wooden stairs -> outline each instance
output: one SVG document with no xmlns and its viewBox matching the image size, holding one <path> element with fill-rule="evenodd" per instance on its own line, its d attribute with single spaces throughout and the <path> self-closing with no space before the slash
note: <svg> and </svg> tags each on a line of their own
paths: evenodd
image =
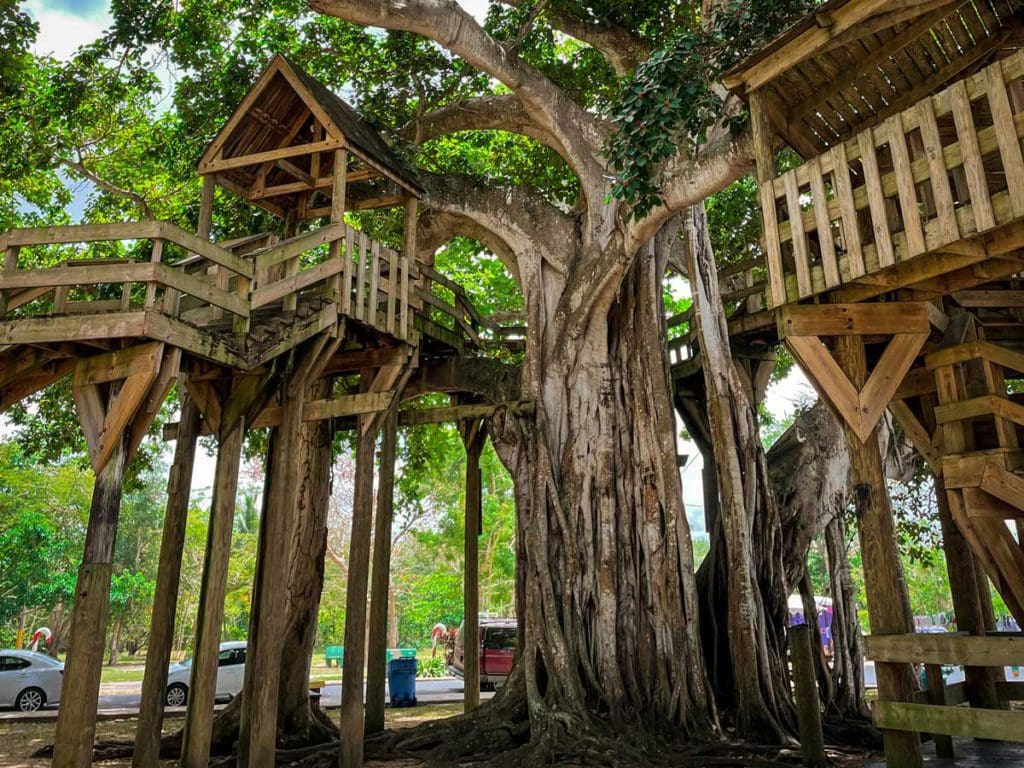
<svg viewBox="0 0 1024 768">
<path fill-rule="evenodd" d="M 981 564 L 1017 620 L 1024 623 L 1024 452 L 1021 447 L 1024 436 L 1024 403 L 1014 391 L 1024 384 L 1024 353 L 1004 344 L 986 340 L 980 326 L 971 339 L 940 348 L 926 357 L 927 369 L 934 374 L 937 403 L 934 408 L 935 431 L 932 441 L 944 480 L 952 516 Z M 1016 526 L 1016 540 L 1009 525 Z"/>
</svg>

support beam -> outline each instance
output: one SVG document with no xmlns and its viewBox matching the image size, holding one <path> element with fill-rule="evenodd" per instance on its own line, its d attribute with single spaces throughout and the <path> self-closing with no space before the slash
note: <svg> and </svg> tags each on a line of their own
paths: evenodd
<svg viewBox="0 0 1024 768">
<path fill-rule="evenodd" d="M 239 733 L 239 765 L 255 768 L 274 768 L 281 658 L 287 619 L 287 586 L 290 561 L 288 543 L 292 541 L 292 530 L 299 498 L 299 466 L 303 453 L 299 445 L 302 411 L 306 395 L 308 366 L 303 362 L 298 364 L 282 389 L 281 398 L 282 419 L 271 440 L 265 510 L 261 518 L 256 569 L 243 688 Z"/>
<path fill-rule="evenodd" d="M 182 768 L 206 768 L 209 762 L 218 659 L 232 535 L 240 460 L 244 431 L 243 418 L 222 438 L 219 444 L 198 612 L 194 655 L 189 686 L 189 695 L 184 727 L 180 764 Z"/>
<path fill-rule="evenodd" d="M 480 653 L 479 608 L 479 538 L 481 531 L 482 501 L 482 480 L 480 464 L 481 453 L 486 440 L 486 428 L 483 420 L 474 420 L 459 426 L 466 450 L 466 463 L 464 557 L 464 622 L 463 626 L 464 650 L 464 707 L 467 714 L 480 705 Z"/>
<path fill-rule="evenodd" d="M 183 393 L 174 459 L 168 477 L 168 493 L 146 658 L 146 662 L 132 762 L 133 768 L 150 768 L 158 763 L 162 730 L 166 686 L 177 604 L 181 565 L 195 453 L 200 423 L 200 412 L 187 391 Z"/>
<path fill-rule="evenodd" d="M 122 492 L 123 472 L 128 460 L 126 445 L 127 435 L 122 432 L 120 439 L 113 441 L 111 453 L 95 481 L 82 562 L 78 571 L 68 656 L 63 678 L 63 689 L 57 721 L 52 765 L 58 768 L 82 768 L 92 763 L 96 716 L 109 610 L 109 594 L 113 559 Z"/>
<path fill-rule="evenodd" d="M 978 581 L 979 570 L 969 546 L 953 518 L 944 481 L 940 475 L 933 479 L 943 540 L 943 547 L 958 631 L 969 633 L 973 636 L 983 636 L 986 632 L 985 615 L 982 606 Z M 1000 708 L 995 689 L 995 676 L 991 668 L 970 666 L 965 668 L 967 699 L 971 706 L 992 709 Z"/>
<path fill-rule="evenodd" d="M 847 423 L 845 430 L 850 456 L 850 483 L 855 501 L 872 635 L 913 633 L 913 623 L 895 536 L 895 527 L 879 446 L 877 428 L 872 429 L 864 441 Z M 912 668 L 908 664 L 876 663 L 879 697 L 883 701 L 912 702 L 916 688 Z M 920 768 L 922 760 L 918 733 L 886 729 L 883 733 L 887 768 Z M 836 361 L 854 386 L 863 387 L 868 376 L 863 339 L 855 336 L 839 336 L 835 351 Z"/>
<path fill-rule="evenodd" d="M 356 450 L 356 462 L 345 620 L 343 674 L 341 705 L 339 763 L 340 768 L 360 768 L 363 764 L 364 719 L 364 693 L 363 689 L 366 631 L 366 610 L 370 553 L 373 494 L 374 454 L 377 430 L 373 428 L 374 416 L 362 416 L 360 420 Z M 365 370 L 362 375 L 365 381 L 371 377 Z"/>
<path fill-rule="evenodd" d="M 367 652 L 367 692 L 365 733 L 370 734 L 384 730 L 385 700 L 386 656 L 388 629 L 393 512 L 393 497 L 398 420 L 397 408 L 393 407 L 384 422 L 379 457 L 379 472 L 374 534 L 369 635 L 369 646 Z"/>
</svg>

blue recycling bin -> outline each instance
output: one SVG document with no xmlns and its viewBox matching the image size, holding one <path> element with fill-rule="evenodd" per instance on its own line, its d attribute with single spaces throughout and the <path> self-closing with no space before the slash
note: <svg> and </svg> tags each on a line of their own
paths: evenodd
<svg viewBox="0 0 1024 768">
<path fill-rule="evenodd" d="M 415 686 L 418 661 L 414 658 L 392 658 L 388 663 L 388 683 L 390 695 L 390 706 L 395 707 L 412 707 L 417 705 Z"/>
</svg>

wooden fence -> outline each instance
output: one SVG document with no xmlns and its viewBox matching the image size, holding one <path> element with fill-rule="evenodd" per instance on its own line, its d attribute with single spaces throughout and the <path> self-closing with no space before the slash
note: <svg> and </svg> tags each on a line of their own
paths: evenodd
<svg viewBox="0 0 1024 768">
<path fill-rule="evenodd" d="M 1024 634 L 992 635 L 981 637 L 958 634 L 910 634 L 906 635 L 874 635 L 866 638 L 866 656 L 880 664 L 924 664 L 927 686 L 921 701 L 908 702 L 879 700 L 873 704 L 873 721 L 878 728 L 933 734 L 942 757 L 951 757 L 951 742 L 942 736 L 956 736 L 1024 742 L 1024 711 L 993 710 L 961 706 L 965 699 L 964 685 L 946 686 L 943 682 L 942 665 L 957 665 L 980 667 L 1024 666 Z M 1024 701 L 1024 683 L 1002 682 L 996 686 L 997 695 L 1004 701 Z"/>
</svg>

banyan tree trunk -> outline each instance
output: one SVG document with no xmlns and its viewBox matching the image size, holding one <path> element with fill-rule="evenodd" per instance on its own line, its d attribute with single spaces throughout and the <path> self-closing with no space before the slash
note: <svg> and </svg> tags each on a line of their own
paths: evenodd
<svg viewBox="0 0 1024 768">
<path fill-rule="evenodd" d="M 288 585 L 288 617 L 279 683 L 278 746 L 285 748 L 321 743 L 336 738 L 337 726 L 309 700 L 309 667 L 315 638 L 319 605 L 323 582 L 324 555 L 326 547 L 326 519 L 331 486 L 332 442 L 329 421 L 303 423 L 300 434 L 300 444 L 304 455 L 300 477 L 299 507 L 295 511 L 297 523 L 293 527 Z M 211 755 L 229 755 L 234 753 L 238 735 L 242 696 L 238 695 L 215 716 L 211 739 Z M 97 744 L 96 759 L 111 759 L 131 755 L 131 745 L 120 743 Z M 174 758 L 180 755 L 181 735 L 179 731 L 162 738 L 161 757 Z M 327 397 L 327 389 L 313 392 L 317 398 Z M 273 479 L 268 473 L 264 497 Z"/>
<path fill-rule="evenodd" d="M 634 262 L 606 316 L 596 314 L 578 325 L 583 335 L 578 344 L 559 343 L 557 333 L 533 350 L 536 367 L 523 382 L 538 404 L 535 440 L 528 463 L 531 494 L 521 527 L 525 534 L 522 595 L 525 634 L 522 661 L 534 744 L 566 744 L 564 738 L 597 733 L 595 713 L 617 726 L 636 723 L 635 736 L 667 730 L 692 739 L 706 736 L 712 716 L 697 631 L 697 604 L 690 538 L 677 468 L 668 373 L 664 357 L 661 285 L 664 262 L 647 251 Z"/>
<path fill-rule="evenodd" d="M 332 479 L 332 434 L 330 421 L 305 422 L 300 429 L 300 444 L 305 458 L 300 478 L 299 504 L 293 529 L 288 584 L 287 618 L 279 684 L 278 745 L 285 747 L 301 746 L 329 740 L 336 735 L 336 727 L 319 708 L 311 704 L 309 694 L 309 671 L 316 637 L 318 613 L 323 584 L 327 534 L 327 521 Z M 329 385 L 325 380 L 315 384 L 311 397 L 317 399 L 329 396 Z"/>
<path fill-rule="evenodd" d="M 834 516 L 825 527 L 825 540 L 828 556 L 830 583 L 833 600 L 832 637 L 833 648 L 832 669 L 832 699 L 826 703 L 826 712 L 832 712 L 841 717 L 868 719 L 863 674 L 863 643 L 856 607 L 854 586 L 848 558 L 844 520 L 842 514 Z"/>
<path fill-rule="evenodd" d="M 711 549 L 700 570 L 704 642 L 719 707 L 732 715 L 738 736 L 768 743 L 785 742 L 795 731 L 795 718 L 784 651 L 788 593 L 783 566 L 779 511 L 769 485 L 766 460 L 759 436 L 755 408 L 733 363 L 704 209 L 694 205 L 684 219 L 686 266 L 694 299 L 698 338 L 701 350 L 714 456 L 719 480 L 719 512 L 711 537 Z"/>
</svg>

